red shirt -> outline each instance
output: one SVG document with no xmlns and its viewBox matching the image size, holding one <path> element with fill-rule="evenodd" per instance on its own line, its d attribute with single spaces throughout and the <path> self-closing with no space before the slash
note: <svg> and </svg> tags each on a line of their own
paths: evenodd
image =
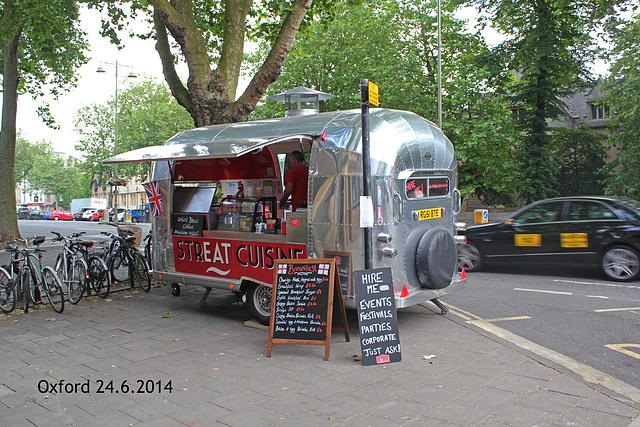
<svg viewBox="0 0 640 427">
<path fill-rule="evenodd" d="M 308 168 L 303 165 L 297 165 L 291 168 L 290 168 L 285 177 L 285 183 L 293 183 L 293 190 L 291 195 L 292 201 L 292 211 L 296 211 L 301 201 L 307 201 L 308 181 Z"/>
</svg>

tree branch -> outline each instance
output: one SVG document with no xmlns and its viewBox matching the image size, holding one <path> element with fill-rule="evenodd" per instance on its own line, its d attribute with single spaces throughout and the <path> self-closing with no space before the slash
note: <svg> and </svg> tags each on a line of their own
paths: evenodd
<svg viewBox="0 0 640 427">
<path fill-rule="evenodd" d="M 211 66 L 206 45 L 199 30 L 198 29 L 193 14 L 192 5 L 190 0 L 173 0 L 170 2 L 166 0 L 149 0 L 154 7 L 154 11 L 162 21 L 169 32 L 179 45 L 188 65 L 189 71 L 189 85 L 193 84 L 197 87 L 206 87 L 210 77 L 211 70 Z"/>
<path fill-rule="evenodd" d="M 192 112 L 193 104 L 190 94 L 179 78 L 175 69 L 174 61 L 174 57 L 171 52 L 165 25 L 156 12 L 154 11 L 153 15 L 154 21 L 154 26 L 156 34 L 156 50 L 160 57 L 166 82 L 168 84 L 172 94 L 180 105 L 186 109 L 190 113 Z"/>
<path fill-rule="evenodd" d="M 223 43 L 220 61 L 217 70 L 220 74 L 227 90 L 226 96 L 229 101 L 234 101 L 235 99 L 240 71 L 243 59 L 244 47 L 244 42 L 246 30 L 246 17 L 254 0 L 225 0 L 224 30 L 223 35 Z"/>
<path fill-rule="evenodd" d="M 293 10 L 286 18 L 275 41 L 269 54 L 241 97 L 233 104 L 229 107 L 228 112 L 233 115 L 243 113 L 249 113 L 254 110 L 256 105 L 264 94 L 269 85 L 277 80 L 281 72 L 283 64 L 294 42 L 296 33 L 306 14 L 311 6 L 313 0 L 296 0 L 293 6 Z"/>
</svg>

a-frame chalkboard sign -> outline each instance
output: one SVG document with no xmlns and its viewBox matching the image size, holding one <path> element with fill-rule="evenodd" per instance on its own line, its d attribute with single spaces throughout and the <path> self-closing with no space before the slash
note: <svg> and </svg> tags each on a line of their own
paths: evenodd
<svg viewBox="0 0 640 427">
<path fill-rule="evenodd" d="M 346 342 L 350 340 L 342 293 L 335 259 L 281 259 L 276 261 L 272 298 L 268 348 L 267 356 L 271 357 L 273 344 L 301 344 L 326 346 L 324 360 L 329 360 L 331 337 L 331 332 L 344 330 Z M 334 321 L 342 323 L 334 326 Z"/>
</svg>

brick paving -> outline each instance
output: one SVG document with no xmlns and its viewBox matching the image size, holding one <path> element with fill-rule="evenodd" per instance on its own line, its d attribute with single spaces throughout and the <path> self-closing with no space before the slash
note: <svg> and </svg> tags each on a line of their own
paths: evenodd
<svg viewBox="0 0 640 427">
<path fill-rule="evenodd" d="M 250 426 L 347 425 L 351 427 L 400 425 L 413 426 L 528 426 L 532 425 L 575 426 L 639 426 L 640 405 L 605 389 L 597 389 L 570 372 L 565 373 L 530 354 L 456 320 L 428 304 L 400 310 L 398 316 L 403 361 L 386 365 L 363 367 L 358 360 L 357 321 L 353 312 L 348 311 L 351 343 L 338 331 L 333 336 L 330 361 L 323 360 L 324 347 L 275 344 L 271 358 L 266 357 L 268 330 L 244 326 L 250 316 L 247 308 L 230 293 L 212 291 L 204 309 L 199 304 L 203 289 L 183 286 L 180 297 L 172 296 L 169 286 L 160 286 L 148 292 L 126 290 L 111 295 L 105 301 L 94 297 L 82 300 L 77 306 L 67 305 L 61 315 L 47 308 L 0 317 L 0 425 L 7 426 Z M 139 385 L 150 389 L 138 394 Z M 170 382 L 173 390 L 163 389 Z"/>
</svg>

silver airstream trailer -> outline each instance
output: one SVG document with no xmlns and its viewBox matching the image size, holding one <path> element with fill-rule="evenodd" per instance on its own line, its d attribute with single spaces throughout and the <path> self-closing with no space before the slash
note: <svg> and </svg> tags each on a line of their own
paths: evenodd
<svg viewBox="0 0 640 427">
<path fill-rule="evenodd" d="M 174 294 L 180 291 L 177 283 L 207 287 L 202 304 L 212 287 L 244 294 L 253 314 L 260 323 L 268 324 L 271 307 L 270 299 L 275 260 L 289 258 L 337 258 L 346 308 L 356 307 L 350 272 L 365 269 L 360 198 L 363 186 L 361 110 L 353 110 L 305 115 L 197 128 L 178 133 L 163 145 L 134 150 L 109 159 L 108 163 L 153 161 L 152 181 L 158 181 L 164 209 L 152 222 L 154 247 L 152 267 L 154 279 L 174 283 Z M 446 311 L 436 298 L 465 284 L 466 275 L 458 270 L 456 249 L 457 215 L 461 196 L 457 188 L 457 163 L 452 144 L 437 126 L 411 112 L 372 108 L 370 113 L 371 209 L 373 268 L 391 267 L 397 308 L 402 308 L 430 300 Z M 282 196 L 286 156 L 294 150 L 305 152 L 309 166 L 307 208 L 292 212 L 280 210 L 277 201 Z"/>
</svg>

